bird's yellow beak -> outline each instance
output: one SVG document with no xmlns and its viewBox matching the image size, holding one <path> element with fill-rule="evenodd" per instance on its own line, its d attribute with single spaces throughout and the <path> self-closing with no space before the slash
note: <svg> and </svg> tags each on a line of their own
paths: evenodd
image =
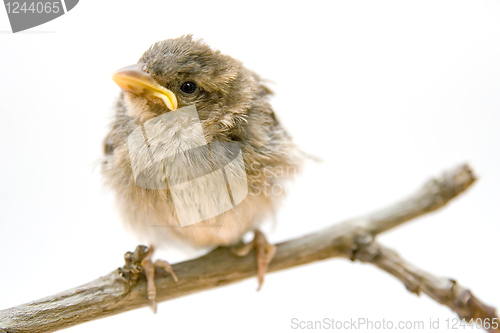
<svg viewBox="0 0 500 333">
<path fill-rule="evenodd" d="M 155 97 L 161 99 L 165 104 L 168 109 L 172 111 L 177 109 L 177 98 L 173 92 L 158 84 L 158 82 L 148 73 L 144 69 L 145 63 L 140 63 L 122 68 L 113 73 L 112 78 L 119 87 L 123 90 L 144 98 L 150 100 L 154 100 Z"/>
</svg>

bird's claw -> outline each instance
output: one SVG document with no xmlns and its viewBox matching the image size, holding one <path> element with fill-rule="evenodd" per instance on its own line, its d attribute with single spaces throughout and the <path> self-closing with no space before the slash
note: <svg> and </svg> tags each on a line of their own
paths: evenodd
<svg viewBox="0 0 500 333">
<path fill-rule="evenodd" d="M 133 252 L 127 252 L 124 257 L 125 259 L 125 265 L 119 269 L 119 273 L 122 278 L 127 281 L 130 287 L 138 280 L 142 273 L 146 276 L 147 284 L 147 294 L 150 301 L 150 307 L 155 314 L 156 312 L 156 288 L 154 279 L 155 277 L 156 267 L 162 267 L 168 274 L 169 272 L 177 283 L 178 279 L 171 265 L 166 260 L 156 260 L 153 264 L 152 259 L 154 251 L 154 247 L 150 246 L 149 248 L 143 245 L 139 245 Z"/>
<path fill-rule="evenodd" d="M 254 240 L 240 247 L 232 247 L 231 249 L 233 253 L 239 256 L 246 256 L 255 247 L 257 260 L 258 278 L 259 285 L 257 290 L 259 291 L 262 286 L 264 281 L 264 277 L 267 271 L 268 266 L 274 257 L 276 253 L 276 246 L 269 243 L 263 233 L 257 230 L 255 233 Z"/>
<path fill-rule="evenodd" d="M 143 267 L 147 282 L 148 299 L 150 300 L 150 307 L 155 314 L 156 312 L 156 288 L 154 279 L 155 275 L 156 267 L 161 267 L 167 272 L 171 274 L 175 281 L 178 282 L 178 279 L 171 265 L 167 261 L 158 259 L 153 264 L 152 258 L 154 251 L 154 247 L 150 246 L 147 254 L 141 262 L 141 266 Z"/>
</svg>

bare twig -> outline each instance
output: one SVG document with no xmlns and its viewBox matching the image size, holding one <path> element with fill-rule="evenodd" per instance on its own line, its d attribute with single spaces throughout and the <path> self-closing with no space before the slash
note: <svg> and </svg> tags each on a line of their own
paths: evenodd
<svg viewBox="0 0 500 333">
<path fill-rule="evenodd" d="M 399 279 L 406 287 L 409 291 L 418 295 L 422 292 L 426 294 L 439 303 L 448 307 L 459 315 L 460 318 L 467 321 L 479 319 L 475 324 L 484 328 L 489 332 L 500 332 L 500 322 L 494 308 L 484 304 L 473 295 L 471 291 L 458 284 L 457 281 L 447 278 L 437 277 L 416 267 L 402 259 L 394 250 L 387 248 L 380 244 L 374 241 L 370 235 L 366 234 L 358 238 L 358 246 L 357 250 L 353 252 L 352 260 L 358 260 L 365 263 L 371 263 Z"/>
<path fill-rule="evenodd" d="M 269 266 L 269 272 L 276 271 L 328 258 L 338 257 L 357 259 L 374 264 L 399 278 L 412 291 L 422 290 L 437 301 L 448 306 L 462 317 L 497 317 L 493 309 L 488 307 L 454 283 L 443 284 L 441 280 L 414 268 L 412 269 L 392 252 L 371 241 L 374 236 L 414 218 L 442 207 L 449 201 L 464 191 L 474 182 L 475 178 L 468 166 L 463 165 L 426 184 L 422 189 L 409 198 L 387 208 L 366 216 L 341 223 L 310 235 L 291 240 L 277 245 L 277 254 Z M 16 333 L 21 332 L 51 332 L 92 320 L 148 305 L 145 279 L 141 271 L 140 261 L 144 255 L 144 247 L 138 247 L 135 252 L 126 254 L 126 266 L 87 284 L 37 301 L 0 311 L 0 332 Z M 236 282 L 257 275 L 256 262 L 254 254 L 241 258 L 234 255 L 226 248 L 218 248 L 203 257 L 172 265 L 180 281 L 176 284 L 170 275 L 158 273 L 155 281 L 157 289 L 157 301 L 165 301 L 200 291 Z"/>
</svg>

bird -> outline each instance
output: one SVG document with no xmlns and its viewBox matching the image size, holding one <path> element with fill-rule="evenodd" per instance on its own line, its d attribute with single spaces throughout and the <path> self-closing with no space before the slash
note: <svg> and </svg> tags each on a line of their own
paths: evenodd
<svg viewBox="0 0 500 333">
<path fill-rule="evenodd" d="M 142 263 L 148 283 L 148 296 L 152 309 L 156 310 L 154 278 L 155 268 L 161 267 L 178 279 L 167 260 L 152 261 L 153 249 L 167 245 L 206 248 L 221 246 L 230 247 L 235 255 L 244 256 L 255 248 L 258 274 L 258 290 L 262 286 L 268 265 L 275 255 L 276 247 L 268 242 L 260 227 L 265 220 L 273 216 L 286 194 L 282 187 L 295 178 L 304 162 L 304 156 L 276 116 L 270 103 L 272 92 L 261 77 L 244 66 L 242 62 L 213 48 L 202 39 L 190 34 L 157 42 L 144 52 L 136 64 L 124 67 L 113 73 L 112 78 L 121 90 L 116 101 L 109 133 L 104 140 L 104 156 L 102 160 L 102 172 L 106 185 L 114 192 L 118 210 L 124 222 L 140 240 L 149 243 L 151 251 Z M 213 205 L 227 197 L 226 190 L 231 194 L 231 187 L 227 179 L 233 177 L 224 173 L 224 177 L 203 165 L 207 155 L 218 144 L 222 153 L 217 156 L 227 156 L 232 146 L 237 150 L 217 168 L 226 170 L 224 166 L 231 162 L 242 170 L 239 189 L 233 190 L 230 205 L 214 214 L 199 214 L 214 209 Z M 202 191 L 197 195 L 183 195 L 184 209 L 190 217 L 190 206 L 198 218 L 186 223 L 177 200 L 180 173 L 198 170 L 210 181 L 187 179 L 182 180 L 190 185 L 183 190 Z M 154 172 L 146 173 L 146 177 L 159 177 L 161 186 L 140 184 L 135 168 L 141 158 L 145 161 L 158 160 L 157 169 L 150 163 Z M 251 232 L 255 233 L 253 241 L 244 244 L 243 236 Z M 146 144 L 135 144 L 131 137 L 146 138 Z M 235 193 L 242 190 L 244 195 L 234 202 Z M 240 164 L 236 163 L 236 155 L 240 157 Z M 188 127 L 182 124 L 193 120 Z"/>
</svg>

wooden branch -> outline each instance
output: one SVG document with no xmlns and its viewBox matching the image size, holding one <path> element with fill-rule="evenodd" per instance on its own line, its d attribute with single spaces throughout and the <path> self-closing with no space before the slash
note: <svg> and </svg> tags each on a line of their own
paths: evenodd
<svg viewBox="0 0 500 333">
<path fill-rule="evenodd" d="M 387 248 L 380 244 L 374 241 L 372 235 L 366 234 L 358 237 L 358 249 L 353 252 L 352 260 L 358 260 L 365 263 L 371 263 L 399 279 L 406 287 L 409 291 L 418 295 L 422 292 L 426 294 L 439 303 L 448 307 L 457 314 L 468 322 L 480 318 L 481 327 L 485 328 L 488 332 L 495 333 L 500 333 L 500 321 L 495 309 L 484 304 L 473 295 L 471 291 L 461 286 L 454 280 L 435 276 L 418 268 L 402 259 L 394 250 Z M 493 323 L 493 318 L 497 319 Z"/>
<path fill-rule="evenodd" d="M 276 271 L 328 258 L 338 257 L 357 259 L 374 264 L 399 278 L 412 291 L 422 290 L 439 302 L 446 305 L 463 317 L 496 316 L 493 309 L 486 306 L 472 296 L 466 296 L 462 289 L 455 284 L 441 284 L 440 280 L 409 266 L 391 252 L 372 242 L 374 236 L 421 215 L 436 210 L 467 189 L 476 180 L 468 165 L 463 165 L 429 182 L 419 191 L 409 198 L 380 211 L 335 225 L 310 235 L 277 244 L 277 254 L 269 266 L 269 272 Z M 126 254 L 126 265 L 105 276 L 79 287 L 23 305 L 0 311 L 0 333 L 41 332 L 51 332 L 89 321 L 148 305 L 145 279 L 139 262 L 144 256 L 145 247 L 138 247 L 135 252 Z M 157 289 L 157 301 L 161 302 L 197 292 L 236 282 L 256 275 L 256 262 L 254 252 L 246 257 L 236 257 L 226 248 L 218 248 L 203 257 L 172 265 L 179 279 L 178 284 L 166 273 L 158 272 L 155 281 Z M 369 242 L 361 241 L 369 238 Z"/>
</svg>

